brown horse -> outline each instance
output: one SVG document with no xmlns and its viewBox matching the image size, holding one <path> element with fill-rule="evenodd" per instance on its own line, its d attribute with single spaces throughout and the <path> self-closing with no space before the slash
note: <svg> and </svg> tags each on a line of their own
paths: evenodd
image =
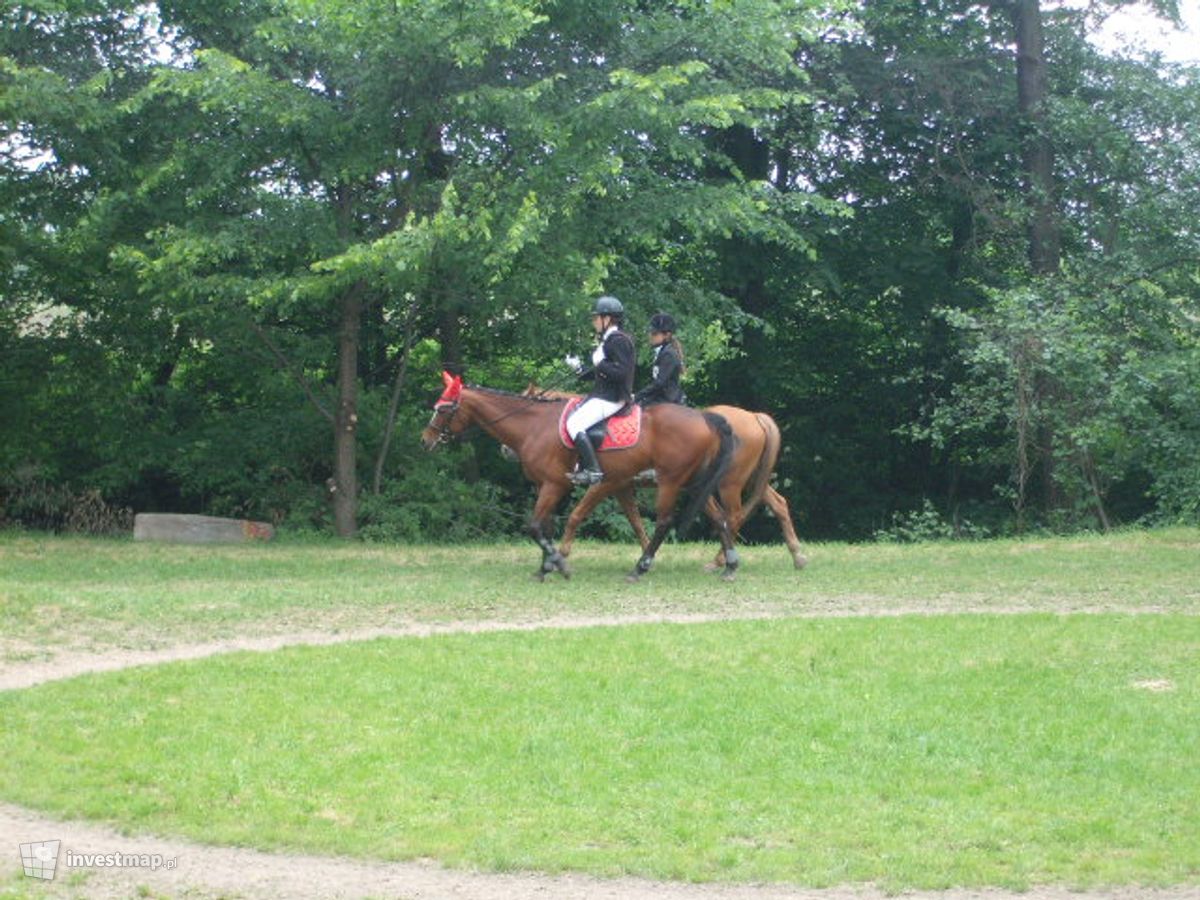
<svg viewBox="0 0 1200 900">
<path fill-rule="evenodd" d="M 782 446 L 780 430 L 771 415 L 727 405 L 710 406 L 704 411 L 721 415 L 729 424 L 737 441 L 730 465 L 719 486 L 720 508 L 711 497 L 705 510 L 715 522 L 718 516 L 724 516 L 735 541 L 743 524 L 763 501 L 767 504 L 778 520 L 795 568 L 802 569 L 807 562 L 794 528 L 787 500 L 769 484 Z M 634 496 L 635 482 L 622 485 L 603 483 L 592 487 L 571 511 L 558 550 L 564 556 L 569 555 L 577 529 L 603 499 L 611 495 L 617 500 L 643 548 L 650 542 Z M 553 399 L 568 399 L 579 395 L 554 391 L 542 391 L 532 382 L 524 392 L 526 396 Z M 723 546 L 709 568 L 726 570 L 726 558 Z"/>
<path fill-rule="evenodd" d="M 781 433 L 775 420 L 767 413 L 750 411 L 730 405 L 709 406 L 706 411 L 721 415 L 728 421 L 738 442 L 730 467 L 720 486 L 720 495 L 729 520 L 729 525 L 735 541 L 742 526 L 762 502 L 766 503 L 779 523 L 783 537 L 796 569 L 803 569 L 807 562 L 794 528 L 787 500 L 769 483 L 782 447 Z M 723 548 L 714 561 L 713 568 L 721 568 L 725 565 Z"/>
<path fill-rule="evenodd" d="M 555 571 L 569 578 L 565 557 L 549 540 L 553 511 L 572 486 L 567 477 L 577 455 L 561 443 L 558 424 L 567 401 L 563 399 L 541 399 L 475 386 L 464 386 L 459 377 L 443 373 L 444 390 L 420 439 L 427 451 L 475 426 L 515 451 L 526 477 L 538 485 L 538 493 L 527 531 L 543 552 L 538 578 Z M 722 416 L 666 404 L 644 411 L 641 437 L 633 447 L 599 453 L 605 480 L 591 489 L 626 484 L 639 472 L 652 467 L 657 473 L 656 528 L 629 578 L 636 579 L 648 571 L 673 522 L 677 497 L 685 485 L 695 491 L 691 502 L 679 519 L 680 531 L 715 491 L 732 457 L 736 439 Z M 739 563 L 728 524 L 718 507 L 718 529 L 724 554 L 726 577 L 731 577 Z"/>
</svg>

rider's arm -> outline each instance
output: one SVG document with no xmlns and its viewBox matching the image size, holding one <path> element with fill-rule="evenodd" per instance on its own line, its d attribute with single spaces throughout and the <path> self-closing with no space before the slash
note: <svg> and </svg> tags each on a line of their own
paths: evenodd
<svg viewBox="0 0 1200 900">
<path fill-rule="evenodd" d="M 631 340 L 626 336 L 618 333 L 612 335 L 604 342 L 603 347 L 605 352 L 604 357 L 595 367 L 595 371 L 606 380 L 618 382 L 623 381 L 627 373 L 632 372 L 635 364 L 634 348 Z"/>
<path fill-rule="evenodd" d="M 678 358 L 674 353 L 664 349 L 655 360 L 654 373 L 651 381 L 635 394 L 634 401 L 643 404 L 647 401 L 658 402 L 666 402 L 668 394 L 668 390 L 673 380 L 679 377 L 681 367 Z"/>
</svg>

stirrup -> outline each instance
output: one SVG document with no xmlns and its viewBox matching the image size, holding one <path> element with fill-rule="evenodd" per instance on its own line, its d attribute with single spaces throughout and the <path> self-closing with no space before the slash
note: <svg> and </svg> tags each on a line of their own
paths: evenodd
<svg viewBox="0 0 1200 900">
<path fill-rule="evenodd" d="M 589 486 L 597 484 L 603 480 L 604 476 L 603 472 L 597 470 L 584 468 L 566 474 L 568 479 L 573 485 L 580 486 Z"/>
</svg>

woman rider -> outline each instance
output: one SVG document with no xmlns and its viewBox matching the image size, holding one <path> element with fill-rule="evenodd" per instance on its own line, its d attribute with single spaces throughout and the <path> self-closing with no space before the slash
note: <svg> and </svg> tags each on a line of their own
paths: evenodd
<svg viewBox="0 0 1200 900">
<path fill-rule="evenodd" d="M 634 401 L 644 406 L 665 402 L 681 404 L 686 402 L 680 382 L 683 372 L 683 350 L 675 334 L 676 326 L 674 318 L 666 313 L 660 312 L 651 317 L 649 326 L 650 342 L 654 349 L 654 359 L 651 372 L 653 380 L 634 395 Z"/>
<path fill-rule="evenodd" d="M 574 485 L 592 485 L 604 480 L 595 452 L 586 431 L 617 412 L 629 402 L 633 386 L 636 356 L 633 340 L 621 329 L 624 313 L 622 304 L 616 297 L 605 295 L 596 300 L 592 317 L 592 328 L 600 341 L 592 354 L 593 368 L 579 372 L 579 359 L 568 355 L 566 362 L 578 371 L 581 378 L 594 379 L 594 386 L 582 403 L 567 417 L 566 428 L 579 453 L 579 468 L 567 476 Z"/>
</svg>

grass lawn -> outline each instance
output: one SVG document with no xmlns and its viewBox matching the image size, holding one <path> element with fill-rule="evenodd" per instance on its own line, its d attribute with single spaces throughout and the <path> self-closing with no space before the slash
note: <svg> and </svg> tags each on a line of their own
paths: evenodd
<svg viewBox="0 0 1200 900">
<path fill-rule="evenodd" d="M 464 619 L 516 619 L 623 612 L 710 612 L 730 609 L 785 614 L 894 611 L 1147 609 L 1194 614 L 1200 611 L 1200 529 L 1169 529 L 1090 537 L 992 541 L 975 544 L 869 545 L 820 544 L 808 546 L 809 568 L 795 573 L 782 546 L 748 547 L 737 582 L 728 585 L 700 571 L 715 549 L 713 544 L 674 544 L 663 547 L 654 570 L 636 586 L 622 580 L 638 556 L 635 547 L 580 543 L 572 557 L 575 578 L 538 584 L 530 578 L 540 555 L 530 542 L 459 547 L 387 546 L 352 543 L 280 543 L 251 546 L 194 547 L 0 533 L 0 665 L 67 648 L 147 647 L 250 634 L 311 629 L 326 631 L 418 621 L 431 622 Z"/>
<path fill-rule="evenodd" d="M 873 881 L 887 888 L 1200 883 L 1200 619 L 1189 615 L 1064 615 L 1032 614 L 787 620 L 444 636 L 245 654 L 90 676 L 0 695 L 0 779 L 7 802 L 212 842 L 388 858 L 434 857 L 452 864 L 501 869 L 577 870 L 693 880 L 785 881 L 817 886 Z"/>
</svg>

